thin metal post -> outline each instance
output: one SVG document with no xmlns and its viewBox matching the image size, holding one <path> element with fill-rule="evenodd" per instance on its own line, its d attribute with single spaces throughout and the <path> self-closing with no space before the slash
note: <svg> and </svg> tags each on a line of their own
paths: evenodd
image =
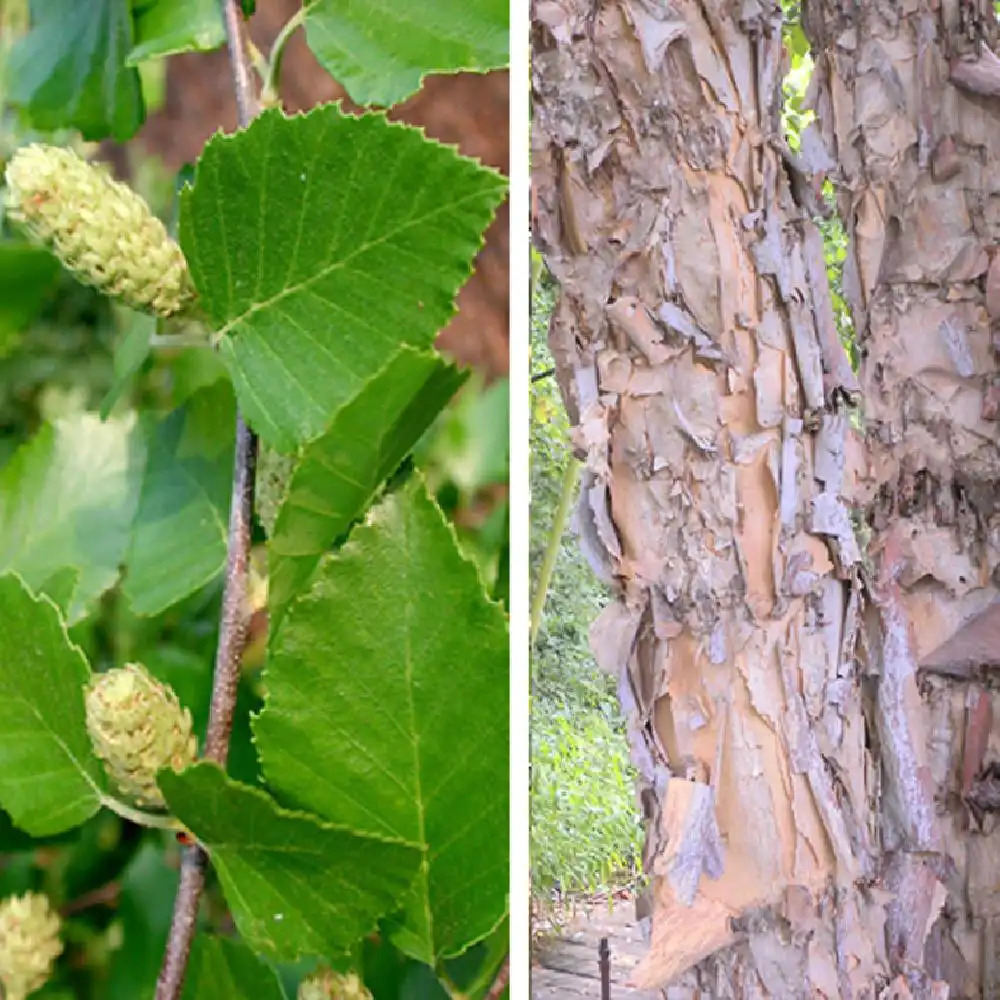
<svg viewBox="0 0 1000 1000">
<path fill-rule="evenodd" d="M 607 936 L 600 939 L 599 950 L 599 965 L 601 984 L 601 1000 L 610 1000 L 610 953 Z"/>
</svg>

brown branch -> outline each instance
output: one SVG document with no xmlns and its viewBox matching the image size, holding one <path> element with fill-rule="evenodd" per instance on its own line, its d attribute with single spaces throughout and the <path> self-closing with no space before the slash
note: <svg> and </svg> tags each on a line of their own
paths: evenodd
<svg viewBox="0 0 1000 1000">
<path fill-rule="evenodd" d="M 257 438 L 238 412 L 236 423 L 236 449 L 229 525 L 227 566 L 209 720 L 203 756 L 224 767 L 227 759 L 240 674 L 242 655 L 249 631 L 251 611 L 248 595 L 248 578 L 257 453 Z"/>
<path fill-rule="evenodd" d="M 509 982 L 510 970 L 510 958 L 507 954 L 495 978 L 493 983 L 485 996 L 483 1000 L 498 1000 L 503 993 Z"/>
<path fill-rule="evenodd" d="M 105 906 L 112 907 L 117 906 L 121 892 L 121 884 L 117 881 L 111 881 L 74 899 L 67 902 L 60 909 L 60 916 L 65 917 L 78 913 L 95 906 Z"/>
<path fill-rule="evenodd" d="M 191 946 L 196 929 L 199 899 L 204 886 L 208 857 L 203 848 L 195 846 L 185 849 L 182 861 L 180 881 L 176 897 L 169 936 L 155 992 L 155 1000 L 177 1000 L 182 992 Z"/>
<path fill-rule="evenodd" d="M 221 0 L 238 114 L 238 123 L 241 128 L 246 127 L 259 111 L 258 100 L 252 89 L 251 80 L 251 65 L 246 49 L 242 26 L 242 14 L 238 0 Z"/>
<path fill-rule="evenodd" d="M 227 759 L 240 674 L 241 660 L 249 628 L 249 606 L 247 590 L 257 453 L 257 438 L 237 412 L 233 484 L 228 532 L 226 573 L 209 721 L 203 756 L 224 767 Z M 204 885 L 209 856 L 199 844 L 185 849 L 170 931 L 155 994 L 155 1000 L 178 1000 L 182 991 L 192 943 L 196 928 L 199 902 Z M 257 113 L 258 101 L 251 87 L 250 68 L 243 37 L 239 0 L 221 0 L 231 64 L 240 127 L 246 127 Z"/>
</svg>

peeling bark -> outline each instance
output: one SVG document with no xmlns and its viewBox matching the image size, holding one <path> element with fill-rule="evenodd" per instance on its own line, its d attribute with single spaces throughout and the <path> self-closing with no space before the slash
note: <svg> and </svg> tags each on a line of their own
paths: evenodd
<svg viewBox="0 0 1000 1000">
<path fill-rule="evenodd" d="M 992 728 L 996 696 L 983 685 L 998 660 L 997 569 L 1000 564 L 1000 473 L 996 341 L 991 332 L 1000 320 L 1000 271 L 993 267 L 1000 235 L 1000 82 L 997 23 L 992 4 L 978 0 L 872 0 L 860 5 L 814 0 L 804 10 L 804 24 L 817 60 L 811 95 L 825 147 L 837 160 L 838 209 L 850 236 L 848 294 L 860 342 L 872 505 L 870 511 L 875 582 L 868 620 L 866 668 L 874 675 L 873 740 L 880 746 L 883 796 L 873 804 L 879 827 L 877 869 L 892 895 L 883 932 L 896 996 L 986 998 L 1000 995 L 997 961 L 999 848 L 991 829 L 995 799 L 993 771 L 1000 747 Z"/>
<path fill-rule="evenodd" d="M 879 745 L 869 741 L 897 701 L 879 701 L 860 672 L 854 646 L 862 623 L 860 552 L 849 514 L 863 464 L 860 443 L 842 407 L 859 387 L 837 339 L 813 211 L 826 158 L 818 142 L 791 158 L 779 129 L 783 60 L 780 7 L 764 0 L 613 0 L 535 0 L 533 7 L 533 233 L 561 289 L 549 332 L 557 373 L 585 469 L 578 520 L 589 561 L 616 586 L 617 595 L 590 634 L 598 663 L 617 676 L 648 827 L 644 866 L 650 876 L 651 947 L 634 980 L 641 987 L 666 986 L 668 997 L 873 997 L 894 973 L 883 928 L 899 897 L 882 880 L 878 800 L 883 783 Z M 925 799 L 929 771 L 901 788 L 899 813 L 911 831 L 933 852 L 934 808 Z M 904 633 L 888 670 L 894 700 L 917 695 L 914 654 Z M 928 905 L 897 921 L 903 945 L 937 919 L 942 904 L 933 892 Z M 934 865 L 914 855 L 919 877 L 902 864 L 894 878 L 908 885 L 937 878 Z"/>
</svg>

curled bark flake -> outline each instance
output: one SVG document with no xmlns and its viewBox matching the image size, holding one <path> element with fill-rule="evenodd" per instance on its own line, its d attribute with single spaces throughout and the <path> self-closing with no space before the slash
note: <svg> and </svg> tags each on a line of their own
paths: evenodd
<svg viewBox="0 0 1000 1000">
<path fill-rule="evenodd" d="M 936 815 L 933 781 L 926 759 L 926 737 L 923 710 L 916 680 L 916 663 L 910 635 L 909 621 L 897 584 L 891 583 L 878 603 L 882 631 L 881 674 L 877 689 L 877 713 L 884 765 L 888 778 L 886 791 L 891 790 L 898 807 L 898 816 L 909 850 L 935 852 L 941 849 L 942 838 Z"/>
<path fill-rule="evenodd" d="M 792 151 L 783 140 L 774 140 L 788 176 L 790 190 L 795 203 L 810 218 L 827 218 L 832 214 L 822 195 L 822 175 L 814 175 L 808 168 L 800 155 Z"/>
<path fill-rule="evenodd" d="M 672 403 L 673 410 L 676 416 L 678 425 L 688 439 L 701 451 L 707 455 L 714 455 L 717 450 L 714 441 L 705 433 L 694 426 L 693 422 L 688 419 L 682 410 L 677 400 L 673 398 Z"/>
<path fill-rule="evenodd" d="M 980 828 L 986 813 L 1000 813 L 1000 763 L 994 761 L 985 767 L 973 780 L 964 796 L 965 801 L 974 815 Z"/>
<path fill-rule="evenodd" d="M 803 421 L 796 419 L 788 419 L 785 423 L 781 449 L 780 496 L 779 502 L 780 520 L 784 532 L 789 535 L 794 531 L 797 514 L 801 508 L 801 495 L 798 477 L 801 460 L 801 436 L 803 428 Z"/>
<path fill-rule="evenodd" d="M 647 71 L 651 74 L 659 73 L 664 63 L 667 50 L 671 44 L 685 35 L 687 31 L 684 21 L 667 18 L 665 19 L 655 16 L 649 11 L 640 7 L 631 11 L 631 17 L 636 34 L 641 44 L 643 57 Z"/>
<path fill-rule="evenodd" d="M 804 703 L 796 682 L 794 657 L 800 643 L 790 641 L 781 655 L 781 675 L 785 697 L 784 730 L 788 745 L 790 763 L 794 770 L 806 777 L 816 806 L 837 859 L 839 878 L 843 884 L 850 884 L 858 875 L 858 865 L 840 806 L 827 768 L 820 754 Z M 806 670 L 816 669 L 816 665 L 803 661 L 802 668 Z"/>
<path fill-rule="evenodd" d="M 983 420 L 994 422 L 1000 420 L 1000 381 L 994 380 L 988 386 L 984 394 L 981 410 L 981 415 Z"/>
<path fill-rule="evenodd" d="M 986 278 L 986 293 L 985 300 L 987 312 L 991 320 L 1000 320 L 1000 247 L 994 247 L 991 255 L 989 267 Z"/>
<path fill-rule="evenodd" d="M 963 745 L 961 788 L 962 796 L 968 796 L 982 768 L 989 741 L 993 719 L 991 692 L 982 689 L 972 688 L 969 693 L 969 703 L 966 709 L 966 721 Z"/>
<path fill-rule="evenodd" d="M 708 785 L 672 777 L 667 788 L 661 822 L 662 828 L 670 831 L 669 840 L 654 865 L 654 873 L 666 876 L 679 902 L 689 907 L 694 901 L 702 874 L 713 879 L 719 878 L 723 870 L 723 847 L 715 816 L 715 799 L 712 788 Z"/>
<path fill-rule="evenodd" d="M 710 336 L 694 320 L 690 313 L 671 302 L 663 302 L 657 310 L 658 317 L 666 327 L 694 346 L 695 357 L 710 361 L 721 362 L 725 360 L 722 350 Z"/>
<path fill-rule="evenodd" d="M 930 159 L 930 166 L 931 176 L 935 183 L 943 184 L 957 176 L 962 171 L 962 160 L 956 149 L 954 138 L 949 135 L 941 138 L 935 146 Z"/>
<path fill-rule="evenodd" d="M 789 316 L 795 353 L 796 365 L 808 412 L 819 413 L 825 408 L 825 394 L 823 372 L 823 354 L 814 325 L 812 311 L 798 302 L 792 302 L 789 309 Z"/>
<path fill-rule="evenodd" d="M 976 368 L 968 340 L 967 331 L 956 318 L 949 318 L 940 323 L 938 330 L 957 373 L 961 376 L 967 378 L 972 376 L 975 372 Z"/>
<path fill-rule="evenodd" d="M 992 50 L 982 45 L 977 56 L 957 59 L 953 60 L 950 69 L 949 79 L 958 87 L 971 93 L 987 97 L 1000 97 L 1000 60 Z"/>
<path fill-rule="evenodd" d="M 608 319 L 613 329 L 619 332 L 642 353 L 650 365 L 659 365 L 668 361 L 679 353 L 679 348 L 668 348 L 663 341 L 663 334 L 661 329 L 645 306 L 636 297 L 622 297 L 607 307 Z"/>
<path fill-rule="evenodd" d="M 822 239 L 815 226 L 805 226 L 803 236 L 803 253 L 816 328 L 818 334 L 829 397 L 839 390 L 852 399 L 859 397 L 861 389 L 839 336 L 835 321 L 825 261 Z"/>
<path fill-rule="evenodd" d="M 598 482 L 596 477 L 590 469 L 585 469 L 582 474 L 580 493 L 573 523 L 585 558 L 593 573 L 603 582 L 611 586 L 615 581 L 618 567 L 621 557 L 621 548 L 608 511 L 608 491 L 606 485 Z"/>
<path fill-rule="evenodd" d="M 823 483 L 826 491 L 838 495 L 842 493 L 843 480 L 846 457 L 845 450 L 848 425 L 847 417 L 841 413 L 824 413 L 821 420 L 814 453 L 813 475 L 817 481 Z"/>
<path fill-rule="evenodd" d="M 626 668 L 633 651 L 637 635 L 643 616 L 643 609 L 632 607 L 623 600 L 615 600 L 607 605 L 591 626 L 589 632 L 589 642 L 590 648 L 600 669 L 611 676 L 618 676 L 622 670 Z"/>
<path fill-rule="evenodd" d="M 983 670 L 995 670 L 1000 668 L 1000 601 L 994 601 L 986 609 L 963 624 L 942 643 L 925 655 L 920 662 L 921 669 L 958 677 L 971 677 Z"/>
<path fill-rule="evenodd" d="M 828 538 L 840 576 L 845 578 L 851 575 L 854 567 L 861 562 L 861 554 L 847 508 L 835 493 L 825 492 L 812 498 L 807 529 L 810 533 Z"/>
</svg>

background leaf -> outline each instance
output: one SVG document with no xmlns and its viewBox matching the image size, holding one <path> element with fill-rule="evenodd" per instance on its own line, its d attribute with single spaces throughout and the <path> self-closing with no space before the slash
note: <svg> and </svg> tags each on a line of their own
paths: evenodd
<svg viewBox="0 0 1000 1000">
<path fill-rule="evenodd" d="M 394 471 L 464 380 L 464 374 L 434 355 L 404 348 L 335 415 L 328 431 L 305 449 L 293 476 L 269 546 L 269 601 L 275 629 L 286 604 L 307 583 L 321 556 L 368 506 L 377 487 Z"/>
<path fill-rule="evenodd" d="M 143 444 L 132 419 L 113 419 L 103 424 L 95 414 L 80 414 L 43 427 L 32 441 L 22 447 L 0 472 L 0 571 L 15 570 L 35 589 L 48 589 L 46 583 L 58 575 L 65 586 L 67 569 L 80 572 L 67 616 L 72 623 L 82 617 L 100 595 L 114 584 L 129 538 L 129 530 L 136 509 L 144 459 Z"/>
<path fill-rule="evenodd" d="M 508 641 L 504 615 L 485 596 L 476 569 L 459 555 L 452 531 L 418 480 L 378 505 L 337 554 L 322 561 L 312 588 L 289 608 L 265 674 L 266 706 L 254 725 L 263 771 L 270 785 L 289 802 L 354 828 L 424 844 L 423 867 L 396 939 L 403 950 L 433 965 L 438 957 L 454 955 L 489 932 L 506 910 L 508 844 Z"/>
<path fill-rule="evenodd" d="M 12 340 L 37 313 L 43 301 L 53 288 L 59 271 L 59 265 L 55 258 L 44 249 L 25 243 L 6 241 L 0 243 L 0 358 L 8 350 Z"/>
<path fill-rule="evenodd" d="M 0 576 L 0 804 L 17 826 L 36 837 L 55 834 L 78 825 L 97 811 L 105 784 L 104 774 L 93 751 L 85 727 L 83 687 L 91 676 L 89 666 L 81 651 L 71 643 L 55 606 L 47 598 L 34 596 L 17 576 Z"/>
<path fill-rule="evenodd" d="M 238 997 L 256 1000 L 287 1000 L 285 992 L 274 970 L 240 942 L 215 936 L 199 935 L 194 942 L 183 996 L 184 1000 L 233 1000 Z"/>
<path fill-rule="evenodd" d="M 501 378 L 488 388 L 463 393 L 456 406 L 450 409 L 424 461 L 435 468 L 437 478 L 446 478 L 461 490 L 472 492 L 487 486 L 507 482 L 509 469 L 509 381 Z"/>
<path fill-rule="evenodd" d="M 471 947 L 461 955 L 445 963 L 445 971 L 450 982 L 458 986 L 469 1000 L 477 1000 L 485 995 L 492 985 L 503 961 L 510 951 L 510 929 L 509 918 L 504 917 L 488 936 Z"/>
<path fill-rule="evenodd" d="M 179 877 L 177 868 L 166 863 L 164 856 L 164 838 L 145 842 L 121 874 L 117 914 L 122 923 L 122 944 L 112 960 L 105 1000 L 129 1000 L 152 995 L 159 972 L 172 916 L 173 904 Z"/>
<path fill-rule="evenodd" d="M 135 43 L 125 60 L 129 66 L 146 60 L 189 51 L 209 51 L 222 45 L 226 38 L 218 0 L 151 0 L 153 2 L 135 3 Z"/>
<path fill-rule="evenodd" d="M 138 371 L 142 368 L 151 351 L 151 340 L 156 328 L 156 317 L 123 308 L 124 334 L 115 346 L 113 366 L 115 379 L 114 383 L 100 404 L 100 415 L 102 420 L 106 420 Z"/>
<path fill-rule="evenodd" d="M 182 193 L 180 239 L 205 311 L 221 335 L 220 353 L 231 372 L 240 406 L 263 440 L 285 453 L 325 432 L 332 415 L 406 344 L 426 348 L 454 312 L 454 295 L 467 277 L 484 232 L 506 188 L 501 176 L 426 139 L 417 129 L 389 123 L 382 115 L 347 116 L 330 104 L 290 119 L 276 109 L 263 113 L 246 131 L 210 139 L 199 162 L 194 187 Z"/>
<path fill-rule="evenodd" d="M 223 568 L 226 556 L 227 515 L 231 482 L 235 404 L 230 386 L 222 381 L 197 392 L 186 404 L 151 429 L 144 478 L 130 546 L 126 559 L 127 571 L 123 589 L 136 613 L 157 614 L 213 579 Z"/>
<path fill-rule="evenodd" d="M 306 28 L 309 44 L 319 61 L 359 105 L 392 106 L 418 90 L 424 75 L 468 70 L 483 71 L 508 65 L 509 5 L 505 0 L 319 0 L 307 8 Z"/>
<path fill-rule="evenodd" d="M 139 74 L 124 65 L 125 56 L 132 47 L 132 15 L 129 0 L 31 0 L 31 31 L 12 49 L 6 69 L 7 99 L 14 105 L 23 107 L 35 127 L 46 132 L 69 127 L 78 129 L 86 140 L 98 140 L 110 136 L 120 141 L 130 138 L 142 123 L 144 111 Z"/>
<path fill-rule="evenodd" d="M 374 927 L 377 919 L 395 906 L 415 877 L 420 853 L 407 843 L 391 842 L 324 825 L 314 817 L 282 809 L 262 791 L 233 782 L 214 765 L 202 762 L 179 774 L 162 771 L 158 782 L 174 814 L 198 837 L 208 850 L 240 932 L 254 950 L 278 960 L 294 960 L 301 955 L 324 955 L 345 950 Z"/>
</svg>

